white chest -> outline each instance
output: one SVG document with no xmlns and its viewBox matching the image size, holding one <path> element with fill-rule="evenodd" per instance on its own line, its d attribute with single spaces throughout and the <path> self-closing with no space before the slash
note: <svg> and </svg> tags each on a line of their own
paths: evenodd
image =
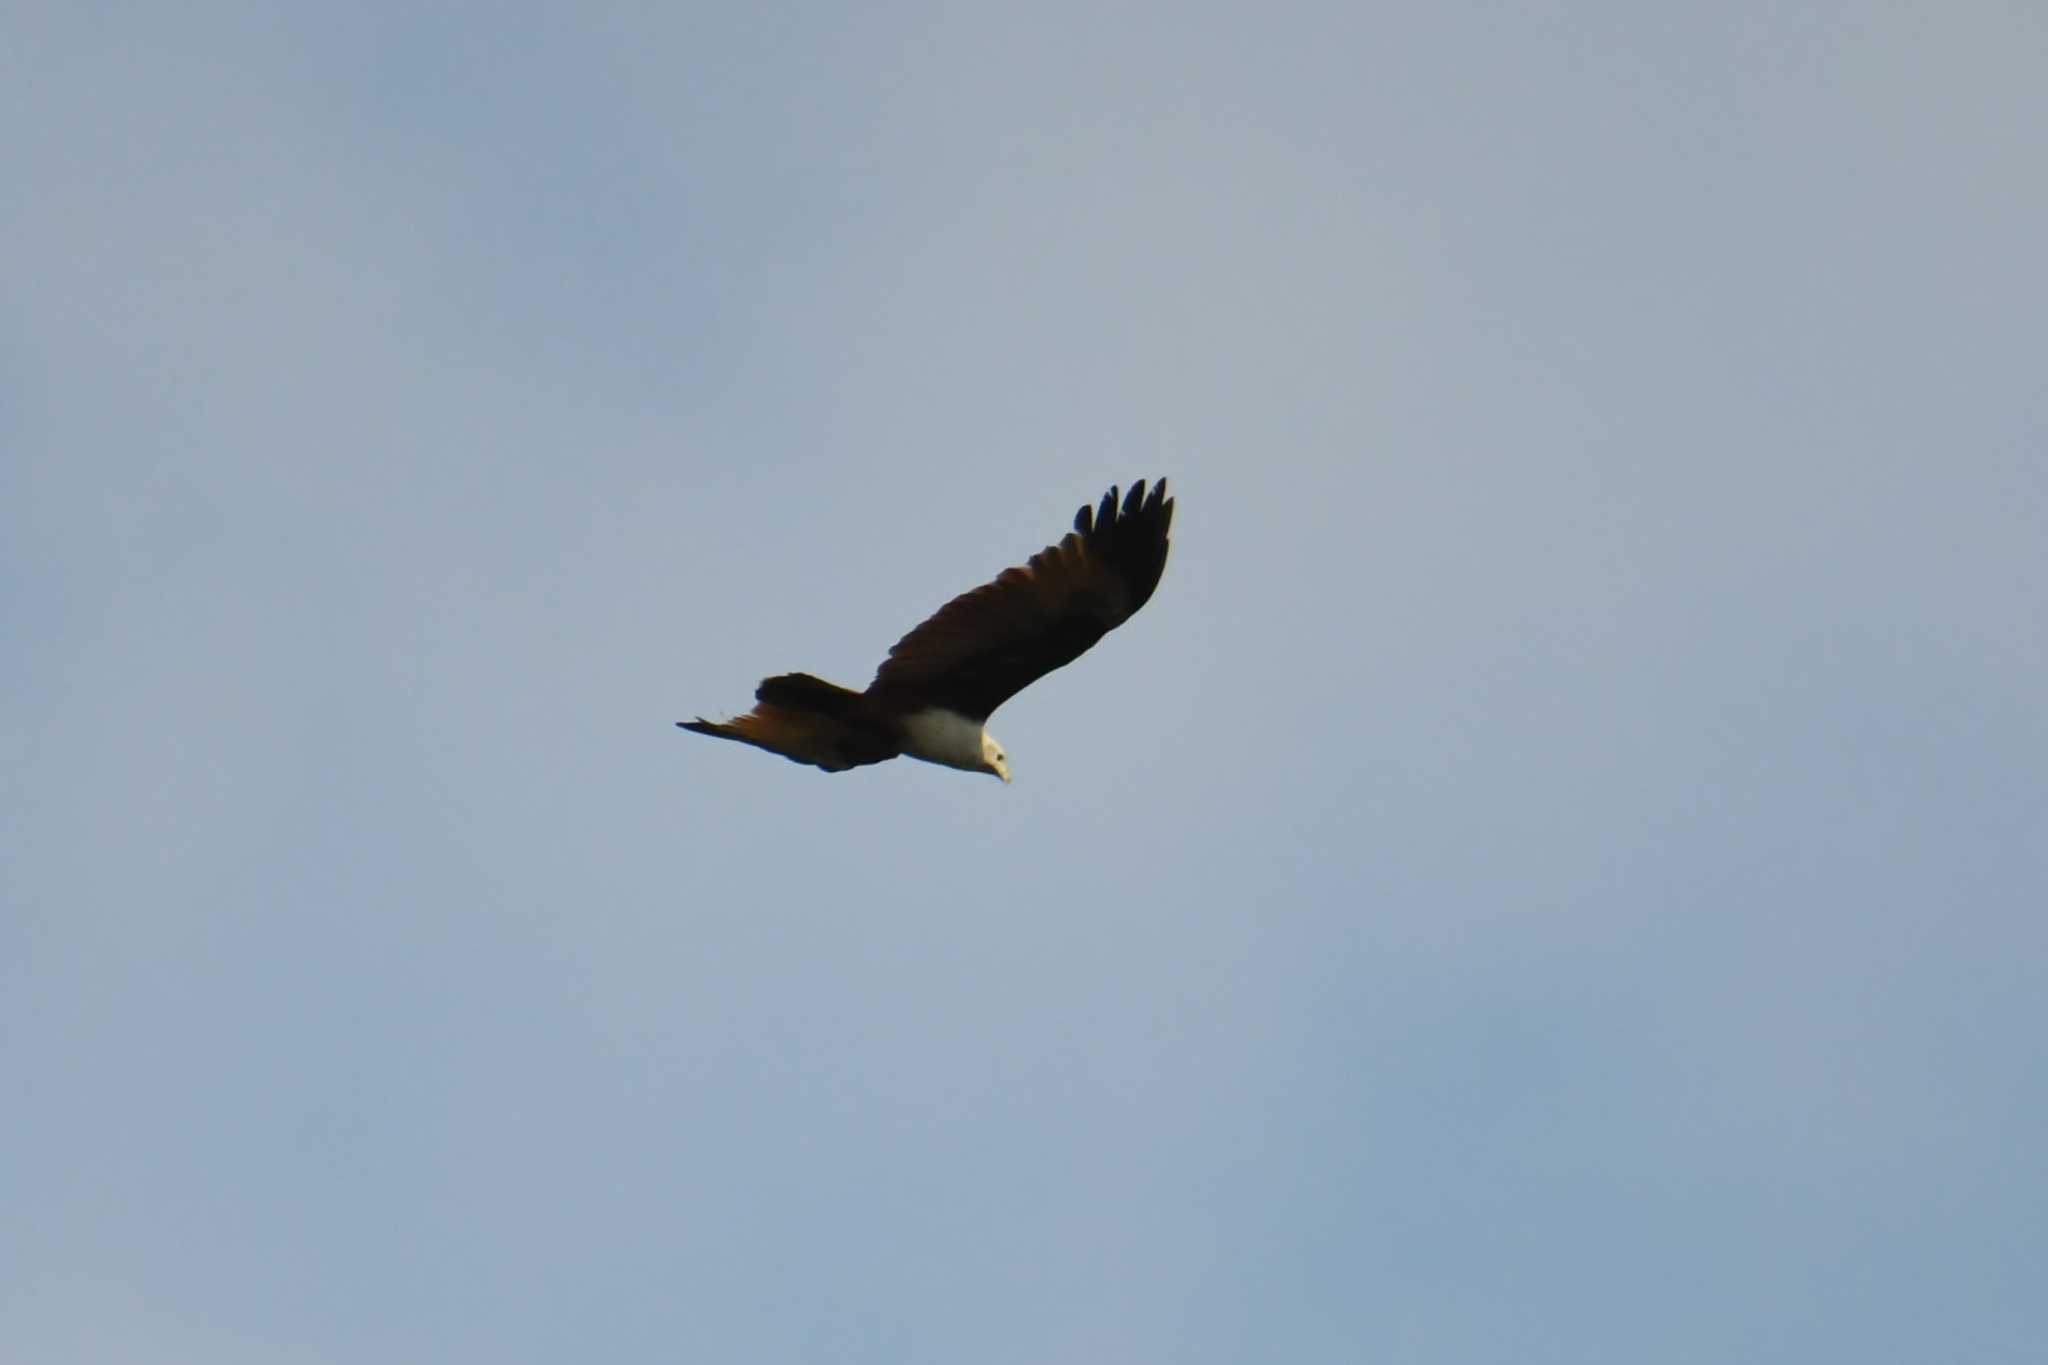
<svg viewBox="0 0 2048 1365">
<path fill-rule="evenodd" d="M 983 725 L 949 711 L 933 708 L 905 717 L 906 755 L 962 770 L 979 771 L 984 769 Z"/>
</svg>

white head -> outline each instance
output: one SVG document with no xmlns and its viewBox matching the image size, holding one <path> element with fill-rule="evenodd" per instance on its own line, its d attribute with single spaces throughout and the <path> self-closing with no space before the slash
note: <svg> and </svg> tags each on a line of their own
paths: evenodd
<svg viewBox="0 0 2048 1365">
<path fill-rule="evenodd" d="M 999 742 L 984 730 L 981 737 L 983 769 L 1000 777 L 1006 784 L 1010 782 L 1010 776 L 1005 754 Z"/>
</svg>

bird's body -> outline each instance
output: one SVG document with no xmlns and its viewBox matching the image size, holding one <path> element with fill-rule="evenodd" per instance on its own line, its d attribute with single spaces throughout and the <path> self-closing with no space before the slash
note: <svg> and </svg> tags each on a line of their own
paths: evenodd
<svg viewBox="0 0 2048 1365">
<path fill-rule="evenodd" d="M 752 711 L 725 722 L 677 722 L 685 730 L 747 743 L 832 772 L 906 756 L 967 771 L 989 772 L 1009 781 L 1006 754 L 984 727 L 989 714 L 1035 679 L 1073 660 L 1144 605 L 1164 572 L 1173 504 L 1161 479 L 1149 492 L 1141 480 L 1120 503 L 1114 487 L 1095 508 L 1084 505 L 1074 518 L 1074 532 L 989 583 L 955 598 L 897 643 L 865 691 L 854 691 L 802 673 L 773 676 L 760 683 Z"/>
<path fill-rule="evenodd" d="M 938 707 L 905 714 L 901 721 L 905 756 L 967 771 L 983 770 L 988 760 L 987 748 L 994 738 L 986 733 L 984 722 Z"/>
</svg>

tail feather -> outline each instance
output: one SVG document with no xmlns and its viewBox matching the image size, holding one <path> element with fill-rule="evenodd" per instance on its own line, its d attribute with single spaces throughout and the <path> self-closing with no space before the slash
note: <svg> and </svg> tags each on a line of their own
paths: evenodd
<svg viewBox="0 0 2048 1365">
<path fill-rule="evenodd" d="M 790 674 L 764 680 L 757 690 L 757 705 L 749 712 L 720 723 L 701 718 L 676 724 L 689 732 L 745 743 L 827 771 L 840 771 L 893 757 L 901 750 L 876 733 L 873 726 L 862 723 L 855 710 L 863 695 L 805 674 Z"/>
</svg>

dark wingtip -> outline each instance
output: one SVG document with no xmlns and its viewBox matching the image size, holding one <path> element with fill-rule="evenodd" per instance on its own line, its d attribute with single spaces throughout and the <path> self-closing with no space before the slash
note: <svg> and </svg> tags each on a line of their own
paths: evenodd
<svg viewBox="0 0 2048 1365">
<path fill-rule="evenodd" d="M 1154 481 L 1139 479 L 1130 485 L 1127 493 L 1114 484 L 1096 506 L 1084 505 L 1078 510 L 1073 523 L 1075 530 L 1085 537 L 1107 532 L 1124 520 L 1157 517 L 1170 518 L 1172 501 L 1167 495 L 1167 480 L 1163 477 Z"/>
</svg>

